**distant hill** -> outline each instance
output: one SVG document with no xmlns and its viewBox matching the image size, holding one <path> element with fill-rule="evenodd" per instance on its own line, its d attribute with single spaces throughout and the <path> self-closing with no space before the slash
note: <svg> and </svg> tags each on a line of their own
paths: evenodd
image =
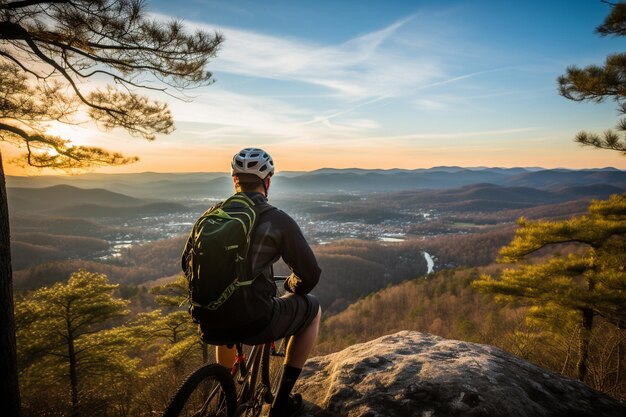
<svg viewBox="0 0 626 417">
<path fill-rule="evenodd" d="M 216 176 L 207 176 L 203 178 L 190 177 L 164 179 L 156 181 L 142 183 L 139 185 L 132 183 L 119 183 L 113 184 L 110 189 L 143 198 L 154 198 L 164 200 L 187 200 L 202 199 L 208 197 L 225 197 L 230 195 L 233 191 L 233 183 L 232 178 L 222 175 Z"/>
<path fill-rule="evenodd" d="M 507 187 L 490 184 L 478 184 L 471 186 L 463 187 L 464 192 L 458 194 L 461 197 L 474 199 L 477 198 L 490 198 L 509 199 L 513 198 L 518 199 L 521 197 L 524 201 L 545 201 L 550 195 L 550 193 L 545 191 L 529 187 Z"/>
<path fill-rule="evenodd" d="M 447 189 L 482 183 L 515 187 L 544 188 L 571 186 L 584 186 L 594 184 L 609 184 L 626 189 L 626 171 L 610 168 L 582 170 L 554 169 L 549 170 L 532 167 L 500 168 L 476 167 L 434 167 L 427 169 L 367 169 L 353 168 L 345 169 L 325 168 L 309 172 L 292 171 L 280 173 L 273 178 L 272 192 L 273 196 L 297 193 L 380 192 L 393 191 Z M 184 200 L 210 198 L 224 198 L 232 192 L 232 180 L 227 173 L 143 173 L 139 174 L 88 174 L 76 176 L 7 177 L 7 185 L 12 188 L 41 187 L 63 184 L 86 188 L 105 188 L 111 191 L 139 198 L 150 198 L 162 200 Z"/>
<path fill-rule="evenodd" d="M 123 217 L 160 214 L 161 213 L 174 213 L 188 211 L 188 207 L 177 203 L 169 202 L 160 202 L 137 206 L 127 207 L 98 205 L 96 204 L 86 204 L 74 205 L 54 210 L 52 213 L 56 215 L 62 216 L 90 218 Z"/>
<path fill-rule="evenodd" d="M 84 189 L 68 185 L 54 185 L 54 186 L 42 188 L 7 188 L 9 207 L 12 212 L 34 211 L 37 212 L 48 212 L 73 205 L 92 204 L 129 207 L 144 205 L 150 201 L 148 201 L 136 198 L 102 189 Z"/>
<path fill-rule="evenodd" d="M 446 202 L 476 200 L 482 200 L 523 203 L 547 203 L 552 202 L 555 198 L 553 193 L 529 187 L 508 187 L 491 184 L 473 184 L 475 185 L 466 186 L 451 190 L 434 191 L 428 193 L 430 200 L 435 203 Z"/>
<path fill-rule="evenodd" d="M 556 188 L 542 189 L 533 188 L 526 186 L 503 186 L 492 184 L 474 184 L 453 189 L 410 191 L 374 195 L 371 200 L 381 205 L 404 209 L 408 207 L 434 208 L 446 211 L 495 211 L 556 204 L 586 198 L 607 198 L 613 194 L 626 192 L 626 184 L 622 187 L 605 184 L 597 184 L 581 186 L 560 186 Z"/>
<path fill-rule="evenodd" d="M 164 181 L 187 182 L 206 181 L 226 174 L 221 172 L 179 173 L 165 173 L 145 172 L 143 173 L 128 173 L 112 174 L 90 173 L 69 176 L 65 175 L 18 176 L 7 176 L 7 186 L 12 187 L 41 187 L 65 184 L 86 188 L 108 188 L 107 186 L 111 184 L 116 184 L 125 186 L 130 185 L 146 184 Z"/>
<path fill-rule="evenodd" d="M 161 275 L 157 275 L 154 270 L 147 266 L 139 265 L 129 267 L 88 260 L 76 259 L 66 259 L 45 263 L 17 271 L 13 273 L 14 288 L 18 290 L 31 290 L 39 288 L 43 286 L 49 286 L 61 281 L 67 280 L 72 273 L 80 269 L 84 269 L 94 272 L 106 274 L 112 282 L 131 284 L 138 284 L 161 277 Z"/>
<path fill-rule="evenodd" d="M 410 171 L 390 173 L 383 173 L 374 171 L 356 172 L 350 170 L 346 172 L 341 171 L 335 172 L 312 173 L 291 178 L 282 178 L 278 176 L 274 179 L 274 192 L 286 192 L 290 193 L 297 192 L 318 193 L 341 192 L 378 192 L 420 189 L 430 189 L 451 188 L 470 184 L 486 182 L 497 183 L 503 183 L 509 176 L 497 172 L 464 170 L 463 172 L 451 172 L 431 170 L 423 171 Z"/>
<path fill-rule="evenodd" d="M 484 212 L 477 215 L 468 214 L 475 221 L 485 224 L 495 224 L 501 222 L 512 222 L 522 217 L 535 220 L 540 219 L 552 220 L 563 219 L 588 213 L 590 198 L 582 198 L 575 200 L 567 201 L 560 203 L 543 205 L 539 205 L 532 207 L 527 207 L 516 209 L 509 209 L 491 212 Z"/>
<path fill-rule="evenodd" d="M 144 173 L 122 174 L 97 174 L 91 173 L 72 176 L 7 176 L 7 187 L 14 188 L 34 188 L 49 187 L 62 184 L 82 188 L 103 188 L 118 193 L 130 195 L 139 198 L 152 198 L 162 200 L 184 198 L 197 195 L 204 197 L 208 196 L 212 191 L 208 185 L 210 181 L 216 178 L 227 178 L 227 174 L 221 173 L 157 173 L 148 172 Z"/>
<path fill-rule="evenodd" d="M 309 192 L 326 193 L 343 191 L 348 192 L 386 192 L 391 191 L 447 189 L 486 183 L 499 186 L 543 189 L 553 187 L 562 187 L 585 186 L 597 184 L 609 184 L 626 190 L 626 172 L 612 168 L 604 170 L 547 170 L 535 171 L 523 168 L 485 168 L 437 167 L 432 169 L 407 171 L 397 170 L 363 170 L 351 169 L 345 170 L 327 169 L 315 171 L 308 174 L 287 178 L 276 177 L 273 184 L 275 192 Z"/>
<path fill-rule="evenodd" d="M 96 253 L 104 251 L 109 248 L 109 243 L 104 240 L 86 237 L 58 235 L 53 235 L 45 233 L 32 233 L 16 233 L 12 234 L 11 250 L 12 254 L 12 266 L 16 271 L 20 269 L 47 262 L 71 258 L 88 257 Z"/>
<path fill-rule="evenodd" d="M 583 170 L 577 171 L 556 169 L 525 173 L 514 176 L 507 181 L 507 185 L 516 186 L 525 186 L 539 188 L 561 186 L 581 186 L 593 184 L 611 184 L 617 186 L 626 186 L 626 172 L 610 168 L 602 170 Z"/>
<path fill-rule="evenodd" d="M 10 224 L 12 235 L 17 232 L 21 233 L 32 232 L 41 232 L 60 235 L 66 235 L 90 237 L 99 236 L 99 237 L 106 236 L 116 232 L 115 228 L 100 224 L 89 220 L 78 218 L 59 217 L 43 215 L 31 214 L 26 216 L 19 213 L 11 213 L 10 220 Z M 128 226 L 124 231 L 128 231 Z"/>
<path fill-rule="evenodd" d="M 156 202 L 150 199 L 140 199 L 102 189 L 84 189 L 67 185 L 56 185 L 51 187 L 39 188 L 7 188 L 10 210 L 17 213 L 32 212 L 51 214 L 55 216 L 80 218 L 99 217 L 113 217 L 132 216 L 145 214 L 149 215 L 159 213 L 174 213 L 189 210 L 186 206 L 177 203 L 164 201 Z"/>
<path fill-rule="evenodd" d="M 613 194 L 623 193 L 626 189 L 608 184 L 594 184 L 592 185 L 561 187 L 550 188 L 550 190 L 557 194 L 567 196 L 568 199 L 574 196 L 579 196 L 599 198 L 605 198 Z"/>
</svg>

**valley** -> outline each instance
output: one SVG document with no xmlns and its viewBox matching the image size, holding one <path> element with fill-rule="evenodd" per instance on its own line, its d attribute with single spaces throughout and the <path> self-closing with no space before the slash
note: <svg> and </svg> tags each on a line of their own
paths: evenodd
<svg viewBox="0 0 626 417">
<path fill-rule="evenodd" d="M 289 173 L 271 185 L 270 202 L 290 214 L 298 223 L 314 251 L 323 273 L 314 291 L 325 313 L 315 354 L 324 354 L 401 329 L 413 329 L 447 337 L 496 345 L 550 369 L 560 369 L 563 349 L 532 349 L 539 333 L 526 318 L 530 311 L 524 303 L 500 304 L 494 297 L 481 294 L 472 284 L 484 274 L 499 274 L 504 266 L 495 262 L 500 249 L 512 241 L 519 218 L 556 220 L 587 214 L 590 202 L 626 192 L 626 172 L 611 169 L 586 171 L 522 169 L 463 169 L 441 167 L 423 171 L 322 170 L 311 173 Z M 115 294 L 127 302 L 133 317 L 155 314 L 162 308 L 154 291 L 180 278 L 180 256 L 192 224 L 207 208 L 231 194 L 229 177 L 206 174 L 207 181 L 199 181 L 200 174 L 173 175 L 148 173 L 116 175 L 90 174 L 74 177 L 8 178 L 14 287 L 17 297 L 27 297 L 32 291 L 66 281 L 77 270 L 106 275 L 110 282 L 118 285 Z M 288 266 L 279 261 L 274 268 L 277 275 L 289 274 Z M 175 311 L 182 323 L 192 327 L 185 311 Z M 566 347 L 563 334 L 549 337 Z M 566 372 L 573 375 L 574 367 L 570 364 Z M 577 248 L 564 248 L 564 254 Z M 573 332 L 571 325 L 564 334 Z"/>
<path fill-rule="evenodd" d="M 581 171 L 569 170 L 507 169 L 439 167 L 428 170 L 321 170 L 308 173 L 287 173 L 277 176 L 270 192 L 270 202 L 288 213 L 296 220 L 320 260 L 324 273 L 320 289 L 325 306 L 336 312 L 360 297 L 390 284 L 446 268 L 486 265 L 494 260 L 498 249 L 512 238 L 515 221 L 520 217 L 558 219 L 585 212 L 591 198 L 603 198 L 626 190 L 626 172 L 613 169 Z M 16 288 L 31 289 L 65 279 L 74 270 L 81 266 L 107 274 L 111 280 L 127 285 L 151 285 L 178 274 L 180 253 L 193 222 L 209 207 L 231 194 L 229 179 L 222 174 L 89 174 L 67 177 L 7 177 L 11 217 L 13 260 Z M 612 180 L 610 184 L 593 182 L 608 178 Z M 283 265 L 276 269 L 286 274 L 289 270 Z M 425 184 L 442 188 L 421 188 Z M 476 180 L 489 182 L 469 183 Z"/>
</svg>

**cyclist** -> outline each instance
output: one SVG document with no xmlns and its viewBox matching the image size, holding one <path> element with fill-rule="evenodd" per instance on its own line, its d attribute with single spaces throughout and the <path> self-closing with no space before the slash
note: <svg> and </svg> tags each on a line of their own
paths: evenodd
<svg viewBox="0 0 626 417">
<path fill-rule="evenodd" d="M 202 312 L 192 309 L 191 314 L 199 324 L 199 332 L 204 342 L 216 345 L 216 360 L 228 368 L 234 363 L 236 354 L 232 342 L 240 342 L 251 345 L 266 343 L 293 335 L 287 347 L 283 374 L 278 391 L 270 410 L 270 417 L 294 416 L 302 409 L 302 399 L 299 394 L 291 395 L 293 387 L 316 340 L 321 316 L 321 310 L 318 300 L 309 293 L 317 284 L 321 272 L 314 255 L 297 224 L 289 215 L 278 209 L 268 210 L 267 198 L 274 170 L 273 160 L 264 150 L 256 148 L 245 148 L 233 156 L 231 168 L 236 193 L 243 193 L 254 202 L 258 215 L 247 259 L 252 277 L 256 277 L 252 285 L 238 289 L 237 302 L 224 303 L 214 312 L 211 320 L 202 320 Z M 280 298 L 275 297 L 276 285 L 274 281 L 273 264 L 281 257 L 293 272 L 284 284 L 289 294 Z M 188 241 L 183 254 L 183 270 L 189 268 L 188 259 L 192 243 Z"/>
</svg>

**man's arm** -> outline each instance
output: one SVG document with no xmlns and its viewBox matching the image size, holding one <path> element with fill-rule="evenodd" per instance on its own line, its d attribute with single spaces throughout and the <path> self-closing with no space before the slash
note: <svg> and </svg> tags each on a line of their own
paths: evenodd
<svg viewBox="0 0 626 417">
<path fill-rule="evenodd" d="M 293 272 L 289 278 L 285 283 L 285 287 L 288 291 L 300 294 L 307 294 L 317 285 L 321 272 L 314 254 L 295 221 L 287 216 L 289 220 L 285 222 L 285 228 L 282 241 L 281 254 L 283 259 Z"/>
</svg>

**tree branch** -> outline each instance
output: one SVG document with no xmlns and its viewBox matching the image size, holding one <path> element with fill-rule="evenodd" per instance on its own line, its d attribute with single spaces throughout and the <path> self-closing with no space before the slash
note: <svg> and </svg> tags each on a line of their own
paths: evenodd
<svg viewBox="0 0 626 417">
<path fill-rule="evenodd" d="M 3 130 L 8 131 L 19 136 L 23 138 L 27 141 L 30 139 L 30 135 L 25 131 L 14 126 L 10 125 L 0 122 L 0 130 Z"/>
<path fill-rule="evenodd" d="M 85 98 L 73 79 L 70 76 L 58 63 L 44 54 L 37 46 L 33 40 L 28 37 L 24 40 L 31 48 L 36 55 L 45 62 L 57 70 L 68 82 L 74 91 L 77 96 L 84 104 L 88 106 L 102 111 L 109 112 L 113 112 L 121 114 L 124 113 L 118 110 L 97 105 L 90 102 Z"/>
<path fill-rule="evenodd" d="M 128 163 L 137 160 L 95 147 L 73 146 L 69 140 L 45 134 L 44 121 L 56 120 L 71 124 L 79 108 L 84 108 L 88 116 L 104 129 L 123 128 L 131 134 L 154 140 L 156 133 L 170 133 L 173 129 L 172 115 L 167 105 L 136 93 L 138 89 L 156 91 L 181 99 L 183 89 L 212 83 L 212 74 L 204 68 L 208 60 L 216 54 L 223 39 L 221 35 L 198 31 L 187 32 L 180 21 L 163 22 L 145 16 L 145 0 L 0 0 L 0 61 L 0 77 L 3 90 L 0 94 L 0 134 L 13 143 L 22 143 L 28 152 L 26 160 L 33 166 L 68 169 L 88 167 L 90 162 L 95 165 Z M 87 92 L 81 82 L 102 75 L 117 85 Z M 53 119 L 45 119 L 46 114 L 52 114 Z M 46 83 L 52 76 L 55 83 Z"/>
<path fill-rule="evenodd" d="M 39 79 L 46 78 L 48 78 L 36 73 L 30 69 L 24 66 L 21 62 L 11 55 L 1 50 L 0 51 L 0 56 L 4 56 L 6 58 L 10 60 L 20 67 L 21 69 L 27 73 L 29 73 Z"/>
<path fill-rule="evenodd" d="M 41 4 L 54 3 L 71 3 L 71 0 L 24 0 L 12 2 L 0 7 L 0 9 L 16 10 L 17 9 Z"/>
</svg>

